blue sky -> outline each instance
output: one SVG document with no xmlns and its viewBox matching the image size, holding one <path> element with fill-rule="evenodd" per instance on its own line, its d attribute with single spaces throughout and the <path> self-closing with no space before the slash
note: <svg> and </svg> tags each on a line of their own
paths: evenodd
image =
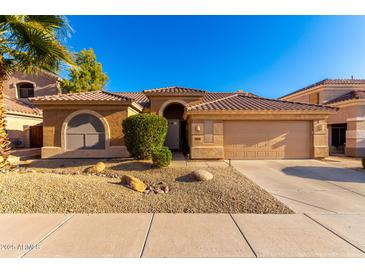
<svg viewBox="0 0 365 274">
<path fill-rule="evenodd" d="M 365 78 L 365 16 L 201 16 L 68 16 L 74 32 L 68 43 L 69 47 L 76 52 L 84 48 L 93 48 L 110 79 L 106 89 L 110 91 L 139 91 L 152 88 L 176 85 L 204 89 L 210 91 L 234 91 L 240 89 L 271 98 L 275 98 L 325 78 Z"/>
</svg>

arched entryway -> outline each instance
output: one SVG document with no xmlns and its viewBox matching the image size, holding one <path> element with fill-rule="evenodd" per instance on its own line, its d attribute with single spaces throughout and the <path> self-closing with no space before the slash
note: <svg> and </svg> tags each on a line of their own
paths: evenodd
<svg viewBox="0 0 365 274">
<path fill-rule="evenodd" d="M 105 149 L 105 128 L 103 124 L 99 118 L 91 114 L 87 113 L 82 113 L 75 116 L 68 122 L 66 130 L 66 150 L 68 151 L 72 150 L 89 149 Z"/>
<path fill-rule="evenodd" d="M 184 109 L 185 107 L 182 103 L 174 102 L 167 105 L 163 110 L 163 115 L 168 121 L 168 131 L 165 143 L 171 150 L 182 151 L 184 152 L 188 150 L 186 124 L 185 120 L 183 119 Z"/>
</svg>

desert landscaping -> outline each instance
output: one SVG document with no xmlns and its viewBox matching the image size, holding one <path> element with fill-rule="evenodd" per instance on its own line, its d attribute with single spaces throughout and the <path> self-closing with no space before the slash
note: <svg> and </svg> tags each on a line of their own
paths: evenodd
<svg viewBox="0 0 365 274">
<path fill-rule="evenodd" d="M 100 160 L 87 159 L 58 160 L 34 160 L 25 162 L 18 168 L 7 173 L 0 174 L 0 195 L 2 202 L 0 206 L 0 213 L 289 213 L 291 210 L 267 192 L 243 176 L 223 162 L 219 162 L 214 166 L 203 168 L 213 175 L 213 179 L 205 181 L 198 181 L 193 177 L 192 171 L 202 169 L 195 166 L 185 167 L 172 164 L 166 168 L 155 168 L 150 161 L 144 161 L 113 159 L 105 160 L 105 170 L 99 173 L 90 173 L 90 169 Z M 146 191 L 140 192 L 133 190 L 121 182 L 124 175 L 133 176 L 144 182 L 147 187 Z M 165 192 L 160 190 L 161 185 Z"/>
</svg>

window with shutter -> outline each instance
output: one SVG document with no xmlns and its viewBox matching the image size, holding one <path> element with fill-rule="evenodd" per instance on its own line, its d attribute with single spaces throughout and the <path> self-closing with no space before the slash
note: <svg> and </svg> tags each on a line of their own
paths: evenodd
<svg viewBox="0 0 365 274">
<path fill-rule="evenodd" d="M 213 121 L 211 120 L 205 120 L 204 123 L 204 142 L 207 143 L 213 143 L 214 139 L 213 141 Z"/>
</svg>

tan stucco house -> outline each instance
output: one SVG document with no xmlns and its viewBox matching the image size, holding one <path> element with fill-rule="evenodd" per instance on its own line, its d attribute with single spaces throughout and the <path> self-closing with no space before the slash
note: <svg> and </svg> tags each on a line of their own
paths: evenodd
<svg viewBox="0 0 365 274">
<path fill-rule="evenodd" d="M 122 122 L 126 117 L 143 112 L 157 114 L 168 118 L 169 126 L 166 143 L 172 150 L 181 150 L 185 148 L 191 159 L 261 159 L 304 158 L 320 158 L 328 155 L 327 130 L 326 119 L 337 111 L 331 107 L 262 98 L 246 92 L 208 92 L 203 90 L 179 87 L 169 87 L 133 92 L 88 92 L 76 94 L 62 94 L 32 98 L 31 101 L 43 110 L 43 137 L 42 158 L 126 157 L 130 155 L 124 145 L 122 129 Z"/>
<path fill-rule="evenodd" d="M 16 72 L 6 79 L 3 85 L 4 91 L 5 115 L 7 132 L 13 148 L 19 148 L 42 147 L 42 111 L 32 103 L 29 99 L 37 96 L 54 95 L 59 93 L 60 91 L 58 84 L 59 76 L 46 72 L 40 72 L 36 74 L 27 74 Z"/>
<path fill-rule="evenodd" d="M 343 154 L 356 157 L 365 156 L 365 79 L 326 79 L 281 97 L 280 99 L 290 101 L 325 105 L 339 108 L 339 111 L 330 115 L 327 121 L 329 134 L 328 142 L 331 154 Z"/>
</svg>

